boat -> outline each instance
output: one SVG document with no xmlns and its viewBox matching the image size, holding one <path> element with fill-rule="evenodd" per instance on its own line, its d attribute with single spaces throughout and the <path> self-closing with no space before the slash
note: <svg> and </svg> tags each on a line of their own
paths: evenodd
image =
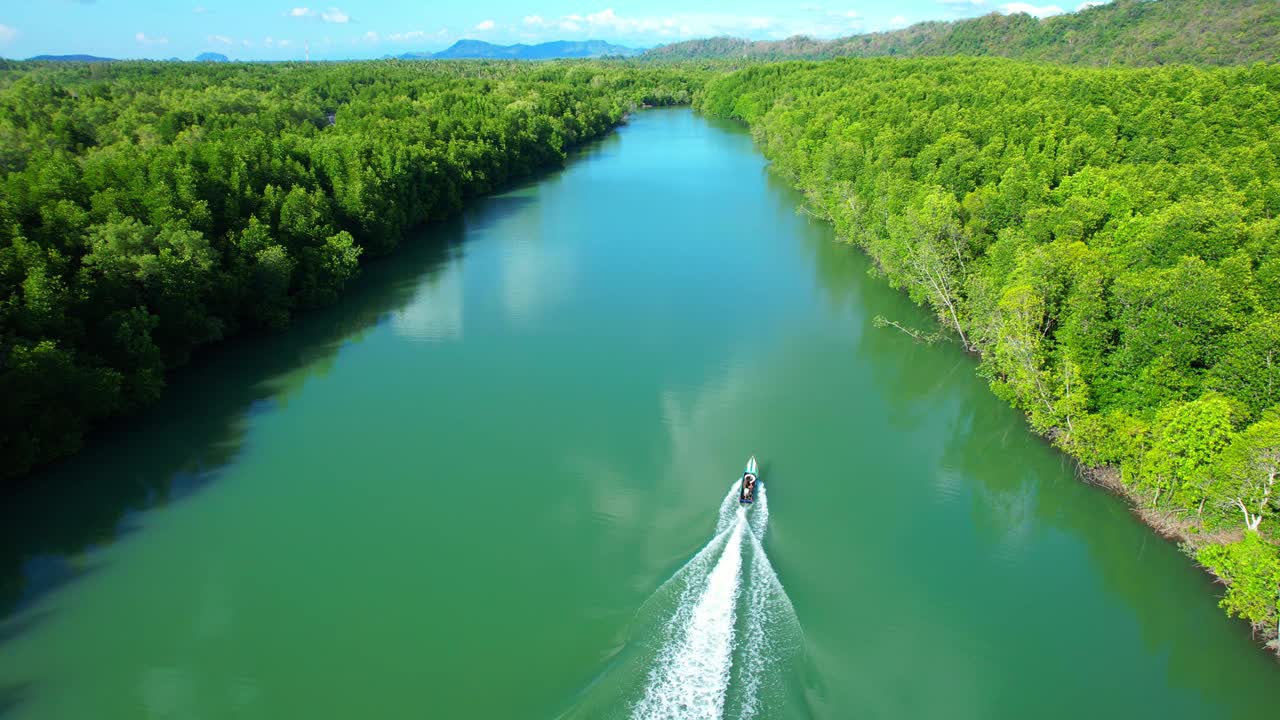
<svg viewBox="0 0 1280 720">
<path fill-rule="evenodd" d="M 740 503 L 747 504 L 753 503 L 757 493 L 755 491 L 759 484 L 759 474 L 756 460 L 754 456 L 751 456 L 746 465 L 740 485 L 740 495 L 739 499 Z"/>
</svg>

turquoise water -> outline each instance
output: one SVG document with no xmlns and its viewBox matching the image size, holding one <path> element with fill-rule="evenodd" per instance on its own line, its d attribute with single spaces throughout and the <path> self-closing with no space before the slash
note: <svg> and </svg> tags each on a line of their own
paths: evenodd
<svg viewBox="0 0 1280 720">
<path fill-rule="evenodd" d="M 1280 693 L 1276 664 L 1215 607 L 1217 589 L 1174 548 L 1137 523 L 1117 500 L 1076 480 L 1072 466 L 991 395 L 956 345 L 923 346 L 870 322 L 878 314 L 923 328 L 929 318 L 868 273 L 866 261 L 796 209 L 801 199 L 769 174 L 745 131 L 680 110 L 644 111 L 613 136 L 578 153 L 565 169 L 476 203 L 457 221 L 425 229 L 396 256 L 372 264 L 340 306 L 306 316 L 286 334 L 221 347 L 175 378 L 160 408 L 98 437 L 83 454 L 33 480 L 34 489 L 5 499 L 0 528 L 0 715 L 7 718 L 554 717 L 757 717 L 878 718 L 1274 717 Z M 750 453 L 760 457 L 768 500 L 739 515 L 730 486 Z"/>
</svg>

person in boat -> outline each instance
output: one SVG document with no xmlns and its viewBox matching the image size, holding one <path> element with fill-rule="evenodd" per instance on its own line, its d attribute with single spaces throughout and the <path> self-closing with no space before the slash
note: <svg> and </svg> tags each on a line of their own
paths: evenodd
<svg viewBox="0 0 1280 720">
<path fill-rule="evenodd" d="M 748 474 L 745 479 L 744 482 L 743 498 L 748 500 L 752 499 L 756 478 L 752 475 Z"/>
</svg>

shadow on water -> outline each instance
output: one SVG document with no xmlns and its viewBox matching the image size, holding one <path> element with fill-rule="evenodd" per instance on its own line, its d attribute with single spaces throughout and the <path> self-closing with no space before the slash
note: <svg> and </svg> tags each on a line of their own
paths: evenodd
<svg viewBox="0 0 1280 720">
<path fill-rule="evenodd" d="M 24 696 L 27 692 L 27 687 L 23 685 L 10 686 L 0 687 L 0 719 L 9 717 L 13 711 L 21 702 Z"/>
<path fill-rule="evenodd" d="M 535 200 L 522 191 L 557 178 L 573 163 L 607 152 L 620 138 L 615 132 L 571 150 L 564 165 L 549 167 L 469 203 L 460 215 L 411 231 L 393 254 L 367 262 L 335 306 L 298 315 L 288 330 L 278 335 L 237 337 L 206 350 L 190 365 L 173 372 L 160 402 L 135 417 L 119 419 L 91 434 L 80 453 L 23 479 L 18 485 L 0 489 L 0 619 L 11 623 L 0 627 L 0 644 L 19 635 L 45 616 L 23 617 L 22 612 L 43 596 L 89 575 L 98 567 L 80 557 L 87 552 L 119 540 L 139 528 L 139 513 L 175 503 L 213 481 L 244 447 L 249 418 L 285 400 L 311 376 L 326 374 L 342 348 L 411 303 L 419 289 L 438 280 L 450 264 L 461 261 L 464 239 L 517 214 Z"/>
<path fill-rule="evenodd" d="M 410 231 L 393 254 L 369 260 L 335 305 L 296 316 L 288 331 L 273 335 L 245 335 L 206 349 L 191 364 L 172 373 L 160 401 L 136 416 L 118 419 L 92 433 L 80 452 L 0 490 L 0 646 L 18 640 L 56 613 L 37 604 L 43 598 L 104 568 L 93 552 L 143 529 L 145 514 L 187 498 L 216 480 L 246 447 L 252 417 L 288 400 L 310 378 L 327 374 L 341 350 L 410 305 L 423 289 L 431 290 L 465 254 L 465 242 L 538 202 L 527 190 L 556 179 L 574 163 L 609 151 L 620 139 L 615 132 L 571 150 L 564 165 L 550 167 L 470 201 L 459 215 Z M 0 719 L 12 715 L 30 693 L 30 684 L 0 687 Z"/>
<path fill-rule="evenodd" d="M 90 437 L 81 453 L 29 477 L 18 487 L 5 489 L 0 514 L 0 618 L 9 618 L 13 626 L 0 626 L 0 643 L 28 629 L 45 615 L 24 619 L 18 616 L 39 598 L 93 572 L 94 566 L 83 558 L 86 552 L 117 541 L 139 526 L 140 513 L 176 502 L 214 481 L 245 446 L 250 418 L 288 399 L 309 377 L 326 374 L 343 346 L 356 340 L 411 302 L 419 289 L 436 281 L 450 264 L 461 261 L 464 238 L 517 213 L 534 200 L 517 192 L 563 171 L 559 167 L 474 203 L 459 216 L 412 232 L 394 254 L 368 263 L 337 305 L 300 315 L 288 331 L 277 335 L 236 338 L 207 350 L 192 364 L 174 373 L 160 402 L 136 417 L 120 420 Z"/>
<path fill-rule="evenodd" d="M 0 623 L 0 646 L 22 635 L 29 629 L 39 624 L 53 611 L 50 610 L 38 610 L 14 616 Z"/>
</svg>

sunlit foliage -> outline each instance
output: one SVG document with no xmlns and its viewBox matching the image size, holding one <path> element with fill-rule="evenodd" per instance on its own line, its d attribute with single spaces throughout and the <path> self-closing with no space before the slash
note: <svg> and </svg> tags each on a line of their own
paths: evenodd
<svg viewBox="0 0 1280 720">
<path fill-rule="evenodd" d="M 977 350 L 994 390 L 1028 415 L 1031 424 L 1086 464 L 1117 466 L 1131 495 L 1193 537 L 1250 534 L 1280 538 L 1280 436 L 1276 419 L 1280 401 L 1280 223 L 1280 68 L 1109 70 L 1030 65 L 994 59 L 852 60 L 755 66 L 711 81 L 698 103 L 706 112 L 745 120 L 777 170 L 806 192 L 816 212 L 830 219 L 843 237 L 867 250 L 889 281 L 931 309 L 965 346 Z M 1232 603 L 1247 618 L 1272 632 L 1279 588 L 1272 584 L 1265 602 Z M 1264 551 L 1235 555 L 1230 583 L 1253 583 L 1250 557 L 1276 558 L 1273 546 L 1261 540 Z"/>
<path fill-rule="evenodd" d="M 393 251 L 406 229 L 456 212 L 466 200 L 564 159 L 568 148 L 607 132 L 637 105 L 688 103 L 691 73 L 595 63 L 386 63 L 216 65 L 160 63 L 60 64 L 4 63 L 0 70 L 0 414 L 0 479 L 20 474 L 34 464 L 73 451 L 94 421 L 153 401 L 163 388 L 166 370 L 187 360 L 194 349 L 242 330 L 282 328 L 295 310 L 333 302 L 356 272 L 361 259 Z"/>
</svg>

